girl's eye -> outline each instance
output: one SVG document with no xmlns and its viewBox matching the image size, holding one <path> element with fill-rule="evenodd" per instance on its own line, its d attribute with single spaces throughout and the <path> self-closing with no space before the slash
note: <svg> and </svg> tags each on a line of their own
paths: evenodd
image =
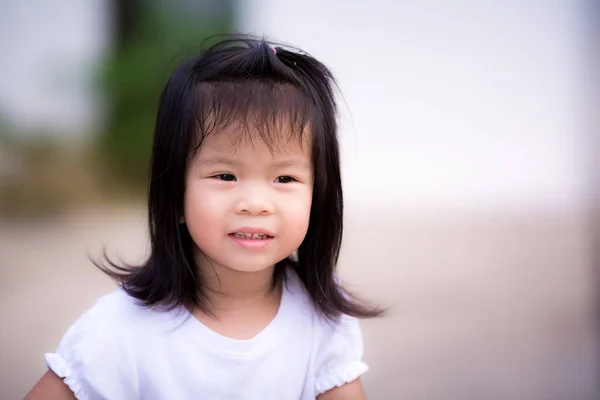
<svg viewBox="0 0 600 400">
<path fill-rule="evenodd" d="M 292 177 L 288 176 L 279 176 L 281 177 L 277 177 L 276 180 L 277 183 L 290 183 L 295 181 L 297 180 Z"/>
<path fill-rule="evenodd" d="M 213 176 L 213 178 L 224 181 L 235 181 L 236 179 L 236 177 L 234 175 L 225 173 L 227 174 L 220 174 Z"/>
</svg>

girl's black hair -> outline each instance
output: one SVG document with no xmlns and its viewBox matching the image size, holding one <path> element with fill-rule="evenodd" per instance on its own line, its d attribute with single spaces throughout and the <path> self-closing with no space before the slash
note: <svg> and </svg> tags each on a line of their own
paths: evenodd
<svg viewBox="0 0 600 400">
<path fill-rule="evenodd" d="M 309 127 L 314 175 L 313 196 L 308 231 L 297 252 L 297 258 L 290 256 L 276 265 L 276 278 L 287 267 L 293 268 L 305 286 L 316 309 L 327 318 L 336 319 L 341 313 L 358 317 L 373 317 L 381 314 L 381 310 L 365 305 L 343 290 L 334 276 L 342 239 L 343 225 L 343 200 L 336 118 L 337 114 L 333 88 L 334 80 L 329 70 L 310 55 L 289 47 L 275 46 L 265 40 L 244 36 L 228 38 L 209 48 L 199 56 L 183 63 L 173 72 L 160 97 L 150 165 L 148 203 L 151 252 L 147 260 L 140 266 L 121 266 L 107 259 L 108 266 L 96 263 L 99 268 L 120 282 L 127 292 L 146 306 L 163 306 L 169 308 L 184 305 L 208 310 L 206 296 L 199 273 L 195 267 L 193 255 L 194 244 L 185 224 L 181 224 L 186 172 L 189 161 L 207 135 L 220 132 L 228 123 L 240 124 L 239 135 L 249 135 L 251 126 L 269 146 L 275 146 L 277 124 L 284 120 L 300 137 Z"/>
</svg>

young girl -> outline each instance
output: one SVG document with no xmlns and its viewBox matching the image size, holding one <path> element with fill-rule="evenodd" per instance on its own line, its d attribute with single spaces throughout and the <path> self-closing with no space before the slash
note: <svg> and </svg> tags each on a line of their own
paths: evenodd
<svg viewBox="0 0 600 400">
<path fill-rule="evenodd" d="M 160 98 L 152 152 L 148 202 L 151 253 L 147 261 L 140 267 L 99 266 L 122 284 L 118 290 L 101 298 L 68 330 L 55 353 L 45 354 L 48 371 L 29 394 L 28 399 L 260 399 L 365 399 L 359 378 L 368 368 L 361 359 L 363 348 L 357 317 L 374 317 L 381 311 L 364 306 L 341 288 L 334 272 L 342 239 L 343 204 L 332 75 L 324 65 L 306 54 L 245 37 L 223 41 L 175 69 Z"/>
</svg>

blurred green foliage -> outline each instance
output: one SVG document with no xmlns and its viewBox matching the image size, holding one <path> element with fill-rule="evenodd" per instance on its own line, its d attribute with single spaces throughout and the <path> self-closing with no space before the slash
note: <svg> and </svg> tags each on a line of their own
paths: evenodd
<svg viewBox="0 0 600 400">
<path fill-rule="evenodd" d="M 210 36 L 230 32 L 232 28 L 232 13 L 207 16 L 186 13 L 181 10 L 179 12 L 156 10 L 141 10 L 127 40 L 116 48 L 108 58 L 101 75 L 101 90 L 107 97 L 108 114 L 99 141 L 97 149 L 110 181 L 128 191 L 144 192 L 146 186 L 148 165 L 159 96 L 171 72 L 184 59 L 198 54 L 202 46 L 211 43 Z"/>
<path fill-rule="evenodd" d="M 33 217 L 46 216 L 62 213 L 82 204 L 91 204 L 100 200 L 99 196 L 103 193 L 97 186 L 97 182 L 92 175 L 93 168 L 87 153 L 76 147 L 66 146 L 48 136 L 39 135 L 33 139 L 24 140 L 12 139 L 8 142 L 0 143 L 0 219 L 5 218 Z"/>
</svg>

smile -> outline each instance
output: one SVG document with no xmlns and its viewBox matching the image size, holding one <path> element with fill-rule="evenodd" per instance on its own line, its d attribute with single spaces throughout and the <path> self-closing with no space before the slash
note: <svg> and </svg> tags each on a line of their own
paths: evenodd
<svg viewBox="0 0 600 400">
<path fill-rule="evenodd" d="M 272 233 L 262 229 L 247 228 L 243 228 L 238 231 L 232 232 L 227 236 L 238 246 L 248 249 L 254 249 L 258 250 L 263 249 L 269 245 L 274 238 Z"/>
<path fill-rule="evenodd" d="M 240 232 L 236 232 L 232 234 L 232 235 L 238 238 L 242 239 L 263 240 L 268 238 L 272 236 L 262 233 L 258 233 Z"/>
</svg>

